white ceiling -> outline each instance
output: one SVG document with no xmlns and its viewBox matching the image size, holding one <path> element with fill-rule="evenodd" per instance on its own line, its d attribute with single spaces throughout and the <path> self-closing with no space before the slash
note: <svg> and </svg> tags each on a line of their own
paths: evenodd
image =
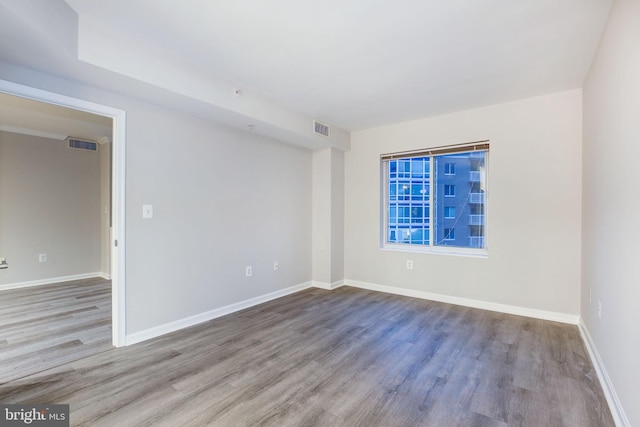
<svg viewBox="0 0 640 427">
<path fill-rule="evenodd" d="M 39 9 L 28 11 L 21 0 L 0 0 L 7 12 L 4 24 L 0 12 L 0 58 L 42 71 L 108 88 L 107 76 L 122 75 L 198 101 L 201 108 L 216 107 L 283 128 L 289 127 L 284 122 L 246 107 L 235 107 L 213 90 L 230 84 L 260 98 L 262 110 L 270 102 L 276 108 L 318 119 L 349 131 L 379 126 L 521 98 L 581 87 L 599 42 L 612 0 L 347 0 L 180 0 L 64 0 L 73 9 L 59 7 L 62 0 L 41 0 Z M 161 79 L 168 68 L 182 72 L 176 80 L 201 84 L 203 89 L 180 87 Z M 107 38 L 98 28 L 108 29 L 117 41 L 117 54 L 97 54 Z M 50 26 L 37 25 L 40 9 L 44 19 L 59 20 Z M 156 61 L 162 55 L 171 62 Z M 129 58 L 130 69 L 122 58 Z"/>
<path fill-rule="evenodd" d="M 111 118 L 71 109 L 6 94 L 0 92 L 0 130 L 62 140 L 69 136 L 97 141 L 102 140 L 111 140 L 112 134 Z"/>
</svg>

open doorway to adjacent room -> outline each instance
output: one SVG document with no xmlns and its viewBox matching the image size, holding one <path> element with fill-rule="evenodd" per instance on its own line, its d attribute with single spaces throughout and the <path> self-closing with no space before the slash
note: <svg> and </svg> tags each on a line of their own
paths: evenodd
<svg viewBox="0 0 640 427">
<path fill-rule="evenodd" d="M 3 366 L 8 369 L 0 370 L 0 383 L 62 364 L 124 344 L 124 258 L 123 254 L 124 204 L 124 111 L 118 110 L 0 80 L 0 263 L 4 260 L 0 274 L 0 322 L 2 329 Z"/>
</svg>

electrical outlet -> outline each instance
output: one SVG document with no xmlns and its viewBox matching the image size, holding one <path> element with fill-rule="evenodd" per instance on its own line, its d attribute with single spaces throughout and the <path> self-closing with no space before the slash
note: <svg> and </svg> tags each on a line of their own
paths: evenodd
<svg viewBox="0 0 640 427">
<path fill-rule="evenodd" d="M 601 319 L 602 317 L 602 305 L 601 301 L 598 301 L 598 312 L 597 310 L 598 318 Z"/>
<path fill-rule="evenodd" d="M 276 260 L 273 264 L 273 270 L 275 271 L 279 270 L 279 264 Z"/>
<path fill-rule="evenodd" d="M 406 268 L 409 269 L 413 269 L 413 261 L 411 260 L 406 260 Z"/>
<path fill-rule="evenodd" d="M 39 262 L 47 262 L 47 255 L 46 253 L 43 253 L 39 254 Z"/>
<path fill-rule="evenodd" d="M 145 219 L 149 219 L 153 218 L 153 206 L 151 205 L 143 205 L 142 208 L 142 218 Z"/>
<path fill-rule="evenodd" d="M 252 266 L 246 266 L 245 269 L 245 276 L 248 277 L 252 276 Z"/>
</svg>

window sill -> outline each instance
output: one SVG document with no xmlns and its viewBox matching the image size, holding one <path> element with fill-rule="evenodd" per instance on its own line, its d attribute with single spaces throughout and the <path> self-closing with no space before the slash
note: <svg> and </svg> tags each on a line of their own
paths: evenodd
<svg viewBox="0 0 640 427">
<path fill-rule="evenodd" d="M 445 247 L 441 246 L 433 247 L 417 245 L 401 244 L 385 244 L 380 249 L 384 251 L 389 251 L 442 255 L 457 256 L 477 258 L 488 258 L 488 249 L 479 249 L 456 247 Z"/>
</svg>

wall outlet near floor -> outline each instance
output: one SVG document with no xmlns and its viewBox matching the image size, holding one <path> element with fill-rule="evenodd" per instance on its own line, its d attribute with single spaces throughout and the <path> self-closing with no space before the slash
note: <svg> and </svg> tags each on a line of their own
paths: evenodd
<svg viewBox="0 0 640 427">
<path fill-rule="evenodd" d="M 246 266 L 245 269 L 245 276 L 248 277 L 252 276 L 252 266 Z"/>
<path fill-rule="evenodd" d="M 406 260 L 406 268 L 409 269 L 413 269 L 413 260 Z"/>
<path fill-rule="evenodd" d="M 597 314 L 599 319 L 603 318 L 602 317 L 602 305 L 601 301 L 598 301 L 598 309 Z"/>
<path fill-rule="evenodd" d="M 47 254 L 45 253 L 41 253 L 38 258 L 39 260 L 39 262 L 47 262 Z"/>
<path fill-rule="evenodd" d="M 5 257 L 0 257 L 0 269 L 4 269 L 8 268 L 8 264 Z"/>
<path fill-rule="evenodd" d="M 145 219 L 149 219 L 153 218 L 153 206 L 151 205 L 142 205 L 142 218 Z"/>
<path fill-rule="evenodd" d="M 274 261 L 273 266 L 273 270 L 275 271 L 279 270 L 279 263 L 276 261 Z"/>
</svg>

